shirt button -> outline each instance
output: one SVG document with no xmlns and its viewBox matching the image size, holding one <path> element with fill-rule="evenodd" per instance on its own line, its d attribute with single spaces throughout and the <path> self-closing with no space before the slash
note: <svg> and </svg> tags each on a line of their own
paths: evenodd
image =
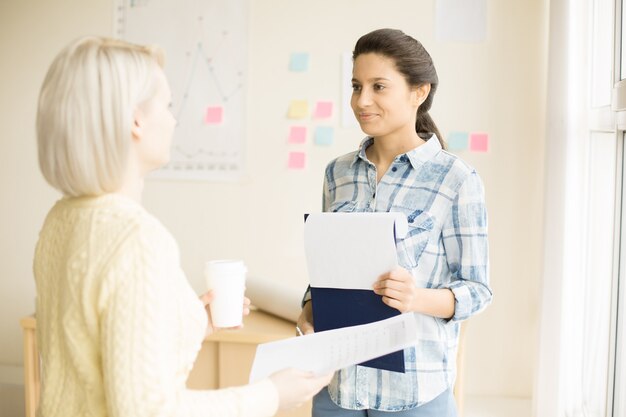
<svg viewBox="0 0 626 417">
<path fill-rule="evenodd" d="M 397 171 L 397 167 L 392 167 L 392 172 L 396 172 Z"/>
</svg>

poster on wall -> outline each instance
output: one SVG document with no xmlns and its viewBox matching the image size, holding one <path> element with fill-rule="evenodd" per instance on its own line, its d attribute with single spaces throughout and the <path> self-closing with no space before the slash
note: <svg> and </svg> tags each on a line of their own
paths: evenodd
<svg viewBox="0 0 626 417">
<path fill-rule="evenodd" d="M 157 44 L 165 50 L 165 70 L 172 92 L 172 112 L 178 123 L 175 130 L 171 151 L 171 160 L 166 166 L 151 174 L 151 178 L 215 181 L 239 179 L 243 176 L 245 140 L 245 115 L 248 43 L 248 0 L 207 0 L 203 1 L 187 0 L 115 0 L 114 33 L 116 37 L 142 44 Z"/>
</svg>

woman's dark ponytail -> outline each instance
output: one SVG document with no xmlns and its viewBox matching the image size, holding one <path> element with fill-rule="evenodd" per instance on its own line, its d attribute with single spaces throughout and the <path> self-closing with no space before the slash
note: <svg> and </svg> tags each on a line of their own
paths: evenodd
<svg viewBox="0 0 626 417">
<path fill-rule="evenodd" d="M 439 130 L 431 117 L 428 112 L 422 112 L 418 111 L 417 115 L 416 124 L 416 131 L 421 138 L 426 140 L 431 138 L 433 134 L 437 137 L 443 149 L 446 149 L 447 147 Z"/>
</svg>

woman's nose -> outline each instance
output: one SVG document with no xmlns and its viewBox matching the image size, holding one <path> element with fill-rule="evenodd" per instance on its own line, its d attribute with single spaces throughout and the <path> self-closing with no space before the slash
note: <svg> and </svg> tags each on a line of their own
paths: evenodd
<svg viewBox="0 0 626 417">
<path fill-rule="evenodd" d="M 365 107 L 371 104 L 372 101 L 371 96 L 371 92 L 367 89 L 363 88 L 357 97 L 356 104 L 360 107 Z"/>
</svg>

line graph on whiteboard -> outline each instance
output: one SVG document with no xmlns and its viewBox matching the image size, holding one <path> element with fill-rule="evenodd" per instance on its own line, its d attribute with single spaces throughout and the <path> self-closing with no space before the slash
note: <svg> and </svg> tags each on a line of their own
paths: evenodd
<svg viewBox="0 0 626 417">
<path fill-rule="evenodd" d="M 236 180 L 242 176 L 244 167 L 247 60 L 248 0 L 117 0 L 115 7 L 114 32 L 116 37 L 140 44 L 157 44 L 165 50 L 166 58 L 165 70 L 172 92 L 172 111 L 178 122 L 173 139 L 170 162 L 164 167 L 150 175 L 152 178 L 210 180 Z"/>
</svg>

